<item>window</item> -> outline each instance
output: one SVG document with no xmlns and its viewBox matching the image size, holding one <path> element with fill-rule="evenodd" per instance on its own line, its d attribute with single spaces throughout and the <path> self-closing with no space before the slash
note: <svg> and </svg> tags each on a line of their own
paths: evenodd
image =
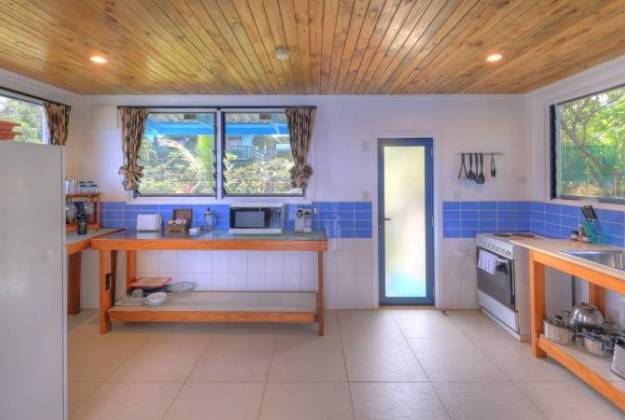
<svg viewBox="0 0 625 420">
<path fill-rule="evenodd" d="M 20 127 L 15 127 L 14 131 L 20 133 L 15 137 L 15 141 L 34 143 L 45 143 L 46 133 L 44 128 L 45 120 L 45 111 L 42 104 L 15 98 L 11 96 L 3 96 L 0 91 L 0 120 L 20 123 Z"/>
<path fill-rule="evenodd" d="M 264 195 L 268 196 L 287 195 L 303 195 L 302 189 L 291 187 L 290 170 L 294 164 L 290 146 L 288 125 L 285 112 L 281 112 L 224 112 L 223 119 L 224 132 L 223 169 L 223 188 L 225 195 L 233 196 L 248 195 Z"/>
<path fill-rule="evenodd" d="M 554 105 L 551 109 L 552 172 L 552 197 L 557 198 L 592 198 L 602 201 L 625 202 L 625 87 L 619 87 Z"/>
<path fill-rule="evenodd" d="M 279 110 L 257 111 L 180 111 L 163 109 L 150 111 L 147 118 L 138 163 L 143 166 L 143 175 L 137 195 L 148 196 L 167 196 L 202 195 L 217 196 L 218 181 L 221 196 L 303 196 L 302 188 L 292 188 L 290 171 L 294 164 L 290 144 L 288 124 L 285 111 Z M 217 117 L 221 122 L 220 126 L 216 125 Z M 217 142 L 217 137 L 223 141 Z"/>
<path fill-rule="evenodd" d="M 214 195 L 216 190 L 216 179 L 215 124 L 216 116 L 214 112 L 193 112 L 177 113 L 155 112 L 148 114 L 142 143 L 139 156 L 139 163 L 144 167 L 143 176 L 138 194 L 163 196 L 170 195 Z"/>
</svg>

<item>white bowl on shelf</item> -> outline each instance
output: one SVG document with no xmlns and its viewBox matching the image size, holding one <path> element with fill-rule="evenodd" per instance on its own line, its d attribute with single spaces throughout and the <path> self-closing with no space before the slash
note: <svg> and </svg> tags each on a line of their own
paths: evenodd
<svg viewBox="0 0 625 420">
<path fill-rule="evenodd" d="M 166 286 L 166 290 L 169 292 L 176 293 L 184 293 L 193 291 L 196 286 L 196 282 L 187 281 L 183 281 L 181 282 L 171 283 Z"/>
<path fill-rule="evenodd" d="M 167 299 L 167 293 L 163 292 L 156 292 L 150 294 L 146 296 L 145 301 L 146 305 L 151 306 L 159 306 L 165 303 Z"/>
</svg>

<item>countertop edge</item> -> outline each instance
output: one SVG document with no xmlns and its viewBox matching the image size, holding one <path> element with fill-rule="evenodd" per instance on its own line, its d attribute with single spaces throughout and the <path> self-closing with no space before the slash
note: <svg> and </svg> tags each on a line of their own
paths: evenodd
<svg viewBox="0 0 625 420">
<path fill-rule="evenodd" d="M 623 249 L 607 245 L 602 245 L 583 243 L 565 239 L 544 239 L 516 239 L 509 241 L 514 245 L 542 253 L 561 260 L 625 281 L 625 271 L 616 269 L 581 258 L 565 254 L 561 251 L 568 250 L 593 250 L 597 251 L 606 250 L 614 250 L 623 251 Z"/>
</svg>

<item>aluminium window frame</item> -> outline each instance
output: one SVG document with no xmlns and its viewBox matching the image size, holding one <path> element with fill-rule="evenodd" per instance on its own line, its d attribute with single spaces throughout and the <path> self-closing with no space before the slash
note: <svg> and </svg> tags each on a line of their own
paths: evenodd
<svg viewBox="0 0 625 420">
<path fill-rule="evenodd" d="M 613 90 L 625 87 L 625 83 L 605 88 L 558 102 L 549 105 L 549 146 L 550 154 L 549 159 L 550 181 L 550 198 L 553 200 L 562 199 L 560 200 L 580 201 L 594 203 L 621 204 L 625 204 L 625 198 L 597 197 L 562 194 L 558 194 L 559 178 L 558 173 L 559 169 L 558 162 L 558 116 L 557 107 L 581 99 L 591 96 L 601 94 Z"/>
<path fill-rule="evenodd" d="M 221 116 L 221 154 L 220 165 L 221 169 L 219 173 L 220 181 L 220 198 L 243 198 L 247 197 L 268 198 L 305 197 L 306 191 L 303 187 L 301 193 L 281 193 L 259 194 L 234 194 L 226 192 L 225 183 L 224 163 L 226 146 L 226 114 L 231 113 L 277 113 L 286 113 L 286 107 L 274 107 L 270 108 L 264 107 L 242 107 L 240 108 L 231 108 L 220 110 Z"/>
<path fill-rule="evenodd" d="M 133 190 L 133 198 L 170 198 L 177 197 L 218 198 L 219 185 L 218 184 L 219 180 L 220 162 L 219 155 L 222 150 L 218 150 L 219 146 L 219 142 L 218 138 L 220 131 L 218 124 L 219 120 L 218 114 L 219 108 L 202 108 L 198 107 L 188 108 L 149 108 L 148 110 L 148 117 L 150 113 L 155 114 L 214 114 L 214 124 L 215 128 L 214 143 L 214 163 L 214 191 L 212 194 L 206 193 L 193 194 L 173 193 L 140 193 L 140 186 Z"/>
</svg>

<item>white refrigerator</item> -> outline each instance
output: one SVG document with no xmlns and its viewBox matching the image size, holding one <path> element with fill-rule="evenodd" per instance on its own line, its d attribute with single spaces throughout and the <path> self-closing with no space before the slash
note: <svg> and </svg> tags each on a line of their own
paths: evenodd
<svg viewBox="0 0 625 420">
<path fill-rule="evenodd" d="M 63 155 L 61 147 L 57 146 L 0 141 L 0 420 L 64 420 L 66 411 L 66 316 L 64 228 Z"/>
</svg>

